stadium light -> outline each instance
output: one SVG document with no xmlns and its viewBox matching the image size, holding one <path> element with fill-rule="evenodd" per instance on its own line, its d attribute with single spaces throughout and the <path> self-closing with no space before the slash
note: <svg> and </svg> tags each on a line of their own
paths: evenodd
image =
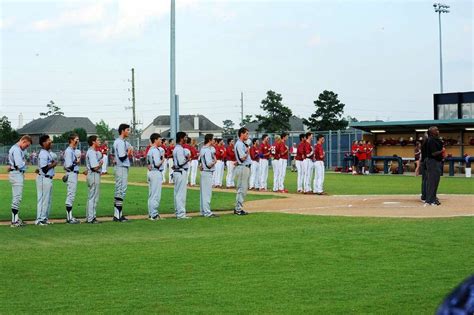
<svg viewBox="0 0 474 315">
<path fill-rule="evenodd" d="M 443 93 L 443 77 L 442 58 L 442 46 L 441 17 L 441 13 L 447 13 L 451 12 L 448 10 L 451 6 L 440 3 L 434 3 L 433 6 L 434 8 L 436 13 L 438 13 L 439 17 L 439 39 L 440 59 L 440 93 Z"/>
<path fill-rule="evenodd" d="M 428 129 L 415 129 L 416 132 L 424 132 L 428 131 Z"/>
<path fill-rule="evenodd" d="M 474 128 L 465 128 L 466 131 L 474 131 Z"/>
<path fill-rule="evenodd" d="M 387 131 L 383 130 L 370 130 L 371 133 L 384 133 Z"/>
</svg>

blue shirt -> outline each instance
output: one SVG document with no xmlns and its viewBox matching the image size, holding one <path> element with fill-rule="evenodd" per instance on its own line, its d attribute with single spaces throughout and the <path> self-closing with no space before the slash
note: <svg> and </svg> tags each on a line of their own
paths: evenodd
<svg viewBox="0 0 474 315">
<path fill-rule="evenodd" d="M 236 142 L 234 149 L 235 154 L 236 156 L 236 160 L 239 165 L 243 164 L 243 165 L 247 166 L 251 165 L 251 160 L 248 148 L 240 139 Z"/>
<path fill-rule="evenodd" d="M 163 171 L 164 167 L 163 165 L 164 155 L 163 155 L 161 150 L 159 150 L 163 148 L 159 148 L 152 146 L 149 150 L 147 154 L 147 164 L 152 166 L 152 171 L 155 170 Z"/>
<path fill-rule="evenodd" d="M 116 166 L 130 167 L 130 161 L 128 157 L 128 149 L 130 148 L 130 144 L 128 142 L 123 139 L 119 137 L 114 142 L 114 148 L 115 156 Z M 122 162 L 120 158 L 125 158 Z"/>
<path fill-rule="evenodd" d="M 102 153 L 98 151 L 97 151 L 92 147 L 90 147 L 87 152 L 86 155 L 86 166 L 88 170 L 88 171 L 93 172 L 93 168 L 95 168 L 99 166 L 99 163 L 102 159 Z"/>
<path fill-rule="evenodd" d="M 18 144 L 15 144 L 10 148 L 8 157 L 8 161 L 11 169 L 13 169 L 24 172 L 27 169 L 25 156 L 26 150 L 22 150 Z"/>
<path fill-rule="evenodd" d="M 215 157 L 215 150 L 213 147 L 207 146 L 203 146 L 200 151 L 200 160 L 202 165 L 202 169 L 205 171 L 214 171 L 215 169 L 215 164 L 210 167 L 209 166 L 214 163 Z"/>
<path fill-rule="evenodd" d="M 64 154 L 64 169 L 67 171 L 73 171 L 77 172 L 79 171 L 79 167 L 77 163 L 77 157 L 76 159 L 75 149 L 69 146 L 65 151 Z"/>
<path fill-rule="evenodd" d="M 187 170 L 188 170 L 189 166 L 188 160 L 185 155 L 184 148 L 179 144 L 177 144 L 174 149 L 173 152 L 173 156 L 174 168 L 178 170 L 182 169 Z"/>
<path fill-rule="evenodd" d="M 49 169 L 45 174 L 42 169 L 43 168 L 47 166 L 53 162 L 53 159 L 49 151 L 45 150 L 46 149 L 41 149 L 38 156 L 38 162 L 39 174 L 42 175 L 47 175 L 52 177 L 56 174 L 54 168 Z"/>
</svg>

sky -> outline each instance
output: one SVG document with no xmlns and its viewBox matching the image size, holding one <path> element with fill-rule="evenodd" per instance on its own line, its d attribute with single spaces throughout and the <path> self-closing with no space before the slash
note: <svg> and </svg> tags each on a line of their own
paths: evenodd
<svg viewBox="0 0 474 315">
<path fill-rule="evenodd" d="M 433 93 L 439 93 L 439 41 L 438 16 L 431 1 L 358 1 L 262 0 L 244 1 L 176 0 L 176 90 L 180 98 L 180 114 L 203 114 L 220 126 L 225 118 L 239 124 L 241 91 L 244 96 L 244 115 L 261 114 L 260 103 L 270 89 L 282 94 L 283 102 L 297 116 L 306 118 L 315 111 L 314 101 L 323 90 L 333 90 L 345 105 L 345 114 L 364 120 L 412 120 L 433 118 Z M 112 127 L 132 120 L 131 101 L 131 68 L 135 68 L 136 111 L 140 129 L 148 126 L 157 115 L 169 115 L 170 39 L 170 0 L 38 1 L 0 0 L 0 115 L 9 117 L 13 127 L 18 127 L 20 112 L 26 123 L 38 117 L 52 99 L 67 116 L 89 117 L 94 123 L 103 119 Z M 442 15 L 444 92 L 474 91 L 473 1 L 446 1 L 451 6 L 450 13 Z"/>
</svg>

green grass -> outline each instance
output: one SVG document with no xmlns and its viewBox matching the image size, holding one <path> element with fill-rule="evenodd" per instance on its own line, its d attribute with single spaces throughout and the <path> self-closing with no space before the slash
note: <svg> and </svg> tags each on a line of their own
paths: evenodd
<svg viewBox="0 0 474 315">
<path fill-rule="evenodd" d="M 148 214 L 148 208 L 147 204 L 148 196 L 148 187 L 129 185 L 124 204 L 124 215 L 144 214 Z M 23 220 L 36 219 L 36 201 L 37 195 L 35 181 L 31 180 L 27 180 L 24 187 L 23 199 L 20 210 L 20 216 Z M 65 218 L 65 211 L 66 185 L 61 181 L 55 180 L 53 189 L 52 210 L 50 218 Z M 102 183 L 101 190 L 97 212 L 98 216 L 113 216 L 114 185 Z M 234 190 L 228 193 L 220 192 L 214 192 L 211 204 L 212 210 L 230 210 L 234 208 L 236 195 Z M 7 202 L 0 204 L 0 220 L 7 220 L 11 219 L 10 209 L 11 199 L 11 187 L 8 181 L 0 181 L 0 200 Z M 85 217 L 88 190 L 85 182 L 79 182 L 74 207 L 74 215 L 77 217 Z M 174 213 L 173 188 L 169 188 L 163 187 L 161 202 L 159 209 L 159 213 Z M 200 194 L 199 190 L 194 190 L 188 189 L 187 194 L 187 212 L 199 212 Z M 274 198 L 276 197 L 265 195 L 248 195 L 246 200 L 253 200 Z"/>
<path fill-rule="evenodd" d="M 473 272 L 474 263 L 472 233 L 474 218 L 432 219 L 421 220 L 319 217 L 280 214 L 254 214 L 246 217 L 224 216 L 218 219 L 197 218 L 184 222 L 171 219 L 157 222 L 137 221 L 127 224 L 106 223 L 99 225 L 31 227 L 20 229 L 0 228 L 0 271 L 2 281 L 0 288 L 0 313 L 140 313 L 223 314 L 227 313 L 282 314 L 318 313 L 323 314 L 348 313 L 432 314 L 445 295 L 464 278 Z"/>
</svg>

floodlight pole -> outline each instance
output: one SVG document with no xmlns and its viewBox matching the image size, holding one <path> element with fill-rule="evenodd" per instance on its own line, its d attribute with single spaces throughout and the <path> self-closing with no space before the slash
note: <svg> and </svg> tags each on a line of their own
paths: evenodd
<svg viewBox="0 0 474 315">
<path fill-rule="evenodd" d="M 170 138 L 175 138 L 179 127 L 179 115 L 178 111 L 176 107 L 176 94 L 175 57 L 175 0 L 171 0 L 171 8 L 170 31 Z"/>
<path fill-rule="evenodd" d="M 440 65 L 440 93 L 443 93 L 444 89 L 443 88 L 443 72 L 442 51 L 442 36 L 441 17 L 441 13 L 447 13 L 451 12 L 448 9 L 450 6 L 439 3 L 436 3 L 432 5 L 435 9 L 435 12 L 438 13 L 439 21 L 439 45 Z"/>
</svg>

